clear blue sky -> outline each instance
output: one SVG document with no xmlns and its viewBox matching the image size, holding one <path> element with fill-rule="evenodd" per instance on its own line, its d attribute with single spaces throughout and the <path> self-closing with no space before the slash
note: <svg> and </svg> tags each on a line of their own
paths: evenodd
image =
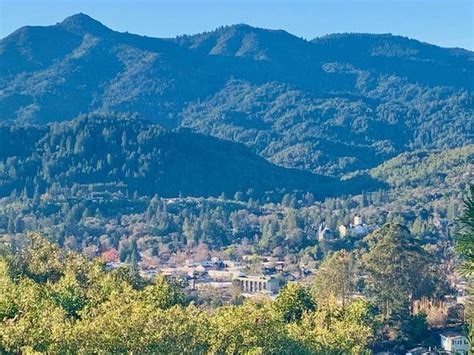
<svg viewBox="0 0 474 355">
<path fill-rule="evenodd" d="M 468 0 L 289 0 L 285 1 L 255 0 L 216 0 L 212 1 L 190 0 L 61 0 L 0 0 L 0 37 L 2 38 L 23 25 L 47 25 L 55 23 L 74 13 L 83 12 L 97 19 L 109 27 L 117 30 L 157 37 L 171 37 L 181 34 L 191 34 L 213 29 L 219 26 L 238 23 L 246 23 L 254 26 L 277 29 L 283 29 L 298 36 L 309 39 L 330 33 L 346 32 L 392 33 L 406 36 L 446 47 L 461 47 L 474 50 L 474 0 Z"/>
</svg>

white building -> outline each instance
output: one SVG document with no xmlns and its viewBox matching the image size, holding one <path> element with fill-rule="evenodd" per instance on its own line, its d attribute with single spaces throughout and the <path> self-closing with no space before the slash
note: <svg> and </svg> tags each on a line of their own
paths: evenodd
<svg viewBox="0 0 474 355">
<path fill-rule="evenodd" d="M 348 236 L 348 235 L 350 231 L 349 227 L 347 227 L 344 225 L 340 225 L 338 228 L 339 233 L 340 237 L 344 237 Z"/>
<path fill-rule="evenodd" d="M 242 288 L 245 293 L 263 293 L 273 295 L 278 293 L 279 287 L 279 281 L 275 278 L 271 276 L 253 276 L 248 275 L 235 278 L 240 284 Z"/>
<path fill-rule="evenodd" d="M 356 214 L 353 219 L 353 223 L 351 223 L 347 226 L 343 225 L 340 225 L 338 229 L 340 237 L 345 238 L 343 237 L 350 236 L 363 236 L 367 235 L 370 231 L 371 230 L 368 225 L 364 223 L 362 218 L 360 215 Z"/>
<path fill-rule="evenodd" d="M 458 333 L 449 332 L 447 333 L 440 334 L 441 340 L 441 348 L 445 351 L 452 354 L 459 354 L 461 355 L 468 354 L 469 346 L 468 340 L 465 336 Z"/>
<path fill-rule="evenodd" d="M 354 226 L 358 226 L 363 225 L 363 223 L 362 216 L 358 214 L 357 213 L 354 217 L 354 223 L 353 221 Z"/>
</svg>

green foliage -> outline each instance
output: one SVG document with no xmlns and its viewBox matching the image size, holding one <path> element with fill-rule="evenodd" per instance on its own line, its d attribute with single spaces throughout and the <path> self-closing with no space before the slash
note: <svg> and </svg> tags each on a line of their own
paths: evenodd
<svg viewBox="0 0 474 355">
<path fill-rule="evenodd" d="M 461 231 L 458 237 L 457 245 L 457 249 L 460 255 L 462 261 L 461 272 L 465 277 L 467 277 L 469 288 L 468 290 L 469 294 L 465 312 L 467 321 L 466 327 L 466 331 L 471 347 L 474 346 L 474 283 L 474 186 L 471 184 L 469 195 L 466 197 L 465 202 L 464 211 L 460 219 L 462 227 Z"/>
<path fill-rule="evenodd" d="M 60 280 L 52 284 L 49 288 L 50 296 L 51 300 L 64 310 L 68 316 L 72 316 L 77 317 L 80 310 L 84 308 L 88 301 L 84 289 L 78 281 L 74 272 L 70 271 L 62 276 Z"/>
<path fill-rule="evenodd" d="M 290 334 L 303 344 L 313 353 L 323 353 L 340 354 L 345 353 L 360 354 L 370 343 L 377 329 L 377 322 L 375 310 L 371 304 L 366 301 L 359 299 L 354 300 L 345 308 L 337 304 L 333 298 L 328 298 L 324 303 L 318 304 L 318 308 L 315 312 L 305 313 L 302 318 L 300 324 L 293 323 L 289 325 L 290 329 Z"/>
<path fill-rule="evenodd" d="M 11 256 L 9 261 L 10 273 L 15 280 L 22 276 L 25 276 L 39 283 L 52 282 L 58 281 L 63 276 L 63 260 L 65 256 L 60 250 L 58 246 L 53 244 L 36 234 L 30 233 L 25 241 L 26 245 L 17 246 L 17 253 Z"/>
<path fill-rule="evenodd" d="M 142 281 L 143 288 L 136 289 L 131 281 L 121 276 L 122 271 L 106 271 L 100 261 L 89 261 L 78 255 L 61 251 L 39 236 L 32 234 L 22 246 L 22 251 L 10 251 L 0 258 L 0 349 L 7 353 L 31 353 L 35 352 L 56 353 L 157 353 L 164 354 L 205 353 L 285 353 L 289 351 L 303 354 L 321 351 L 332 352 L 361 351 L 369 346 L 375 328 L 375 314 L 370 304 L 362 300 L 353 300 L 344 309 L 332 302 L 316 307 L 307 290 L 295 284 L 288 285 L 274 302 L 255 303 L 247 302 L 239 306 L 222 306 L 210 312 L 191 305 L 186 306 L 185 298 L 177 285 L 168 282 L 162 277 Z M 50 259 L 54 270 L 62 270 L 53 278 L 49 277 L 52 265 L 40 270 L 36 269 L 38 261 Z M 22 263 L 15 262 L 21 255 L 29 255 L 30 259 L 21 259 Z"/>
<path fill-rule="evenodd" d="M 214 336 L 211 340 L 211 348 L 213 352 L 220 353 L 243 353 L 247 352 L 264 353 L 279 353 L 284 352 L 288 349 L 298 349 L 298 343 L 293 343 L 287 332 L 283 321 L 272 309 L 269 305 L 257 306 L 251 303 L 246 303 L 241 306 L 225 306 L 219 309 L 214 317 L 211 318 L 211 323 L 215 332 Z"/>
<path fill-rule="evenodd" d="M 397 339 L 400 342 L 407 348 L 413 347 L 418 344 L 425 344 L 429 338 L 430 333 L 429 332 L 428 325 L 425 314 L 421 313 L 411 316 L 407 315 L 403 317 L 401 321 L 399 333 Z"/>
<path fill-rule="evenodd" d="M 474 186 L 470 186 L 470 193 L 465 200 L 464 204 L 464 211 L 460 219 L 462 225 L 462 229 L 459 235 L 457 243 L 457 249 L 462 259 L 463 263 L 463 268 L 462 270 L 465 275 L 470 276 L 474 275 Z"/>
<path fill-rule="evenodd" d="M 388 224 L 364 238 L 369 248 L 363 256 L 363 261 L 367 278 L 367 288 L 376 299 L 378 305 L 388 319 L 393 313 L 402 312 L 407 309 L 410 299 L 419 299 L 424 296 L 431 297 L 436 296 L 436 287 L 442 283 L 438 277 L 443 277 L 437 274 L 435 260 L 428 252 L 424 250 L 416 239 L 412 237 L 409 231 L 406 227 L 396 224 Z"/>
<path fill-rule="evenodd" d="M 354 255 L 344 250 L 333 253 L 333 254 L 326 257 L 321 265 L 315 274 L 313 284 L 312 291 L 316 299 L 321 300 L 326 299 L 331 296 L 335 297 L 344 305 L 351 295 L 356 289 L 357 280 L 356 267 L 356 261 Z"/>
<path fill-rule="evenodd" d="M 229 195 L 252 188 L 256 196 L 262 196 L 265 192 L 303 190 L 312 192 L 319 198 L 336 193 L 340 185 L 347 191 L 351 184 L 340 183 L 335 179 L 297 170 L 286 169 L 272 164 L 255 154 L 242 145 L 186 132 L 173 132 L 139 119 L 125 115 L 94 115 L 79 117 L 71 122 L 52 125 L 46 128 L 32 127 L 24 128 L 0 126 L 0 145 L 9 145 L 12 149 L 0 150 L 0 195 L 7 196 L 15 191 L 24 191 L 25 196 L 34 197 L 49 191 L 53 193 L 62 187 L 79 190 L 85 187 L 98 196 L 105 192 L 125 193 L 137 199 L 141 196 L 153 196 L 176 197 L 182 194 L 186 196 L 218 196 L 224 193 Z M 90 216 L 90 211 L 82 209 L 80 205 L 73 205 L 65 218 L 69 225 Z M 21 232 L 20 221 L 13 221 L 12 228 Z M 320 187 L 324 184 L 324 192 Z M 126 140 L 121 140 L 125 134 Z"/>
<path fill-rule="evenodd" d="M 309 291 L 303 286 L 293 283 L 289 283 L 280 291 L 273 305 L 276 311 L 285 322 L 292 322 L 299 321 L 305 313 L 315 311 L 316 305 Z"/>
<path fill-rule="evenodd" d="M 166 281 L 163 276 L 158 276 L 153 280 L 153 284 L 145 286 L 141 293 L 144 302 L 153 306 L 160 309 L 167 309 L 175 305 L 184 305 L 186 300 L 183 294 L 177 285 Z"/>
<path fill-rule="evenodd" d="M 349 34 L 334 35 L 307 41 L 282 31 L 273 31 L 242 25 L 224 27 L 212 32 L 180 37 L 173 40 L 144 37 L 114 32 L 82 13 L 65 19 L 62 23 L 47 27 L 23 27 L 0 42 L 0 81 L 2 119 L 19 122 L 42 123 L 69 119 L 95 110 L 134 113 L 170 128 L 189 127 L 196 131 L 246 144 L 266 158 L 280 165 L 336 175 L 356 170 L 369 168 L 409 149 L 454 147 L 472 143 L 472 52 L 438 47 L 401 37 L 385 35 Z M 68 143 L 79 155 L 88 137 L 78 137 L 78 141 Z M 105 156 L 100 166 L 105 167 L 116 158 L 112 153 L 110 160 Z M 64 43 L 60 49 L 50 43 Z"/>
</svg>

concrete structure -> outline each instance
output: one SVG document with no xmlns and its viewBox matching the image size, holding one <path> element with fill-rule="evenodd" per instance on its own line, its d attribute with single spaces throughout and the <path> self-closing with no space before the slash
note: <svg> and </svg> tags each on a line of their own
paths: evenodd
<svg viewBox="0 0 474 355">
<path fill-rule="evenodd" d="M 468 354 L 469 346 L 467 338 L 459 333 L 451 332 L 440 334 L 441 340 L 441 348 L 445 351 L 451 354 L 459 354 L 461 355 Z"/>
<path fill-rule="evenodd" d="M 239 282 L 242 287 L 244 293 L 259 293 L 276 294 L 279 289 L 279 282 L 276 278 L 269 276 L 242 276 L 234 279 Z"/>
</svg>

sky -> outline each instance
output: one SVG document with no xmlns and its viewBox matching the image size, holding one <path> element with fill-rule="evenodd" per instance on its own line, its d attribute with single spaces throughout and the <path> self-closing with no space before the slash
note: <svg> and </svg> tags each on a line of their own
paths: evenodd
<svg viewBox="0 0 474 355">
<path fill-rule="evenodd" d="M 474 0 L 297 0 L 206 0 L 60 0 L 0 0 L 0 39 L 24 25 L 50 25 L 61 21 L 66 17 L 76 13 L 83 12 L 115 30 L 156 37 L 173 37 L 177 35 L 198 33 L 212 30 L 220 26 L 241 23 L 259 27 L 285 30 L 300 37 L 310 39 L 331 33 L 352 32 L 389 33 L 405 36 L 445 47 L 459 47 L 474 50 Z"/>
</svg>

